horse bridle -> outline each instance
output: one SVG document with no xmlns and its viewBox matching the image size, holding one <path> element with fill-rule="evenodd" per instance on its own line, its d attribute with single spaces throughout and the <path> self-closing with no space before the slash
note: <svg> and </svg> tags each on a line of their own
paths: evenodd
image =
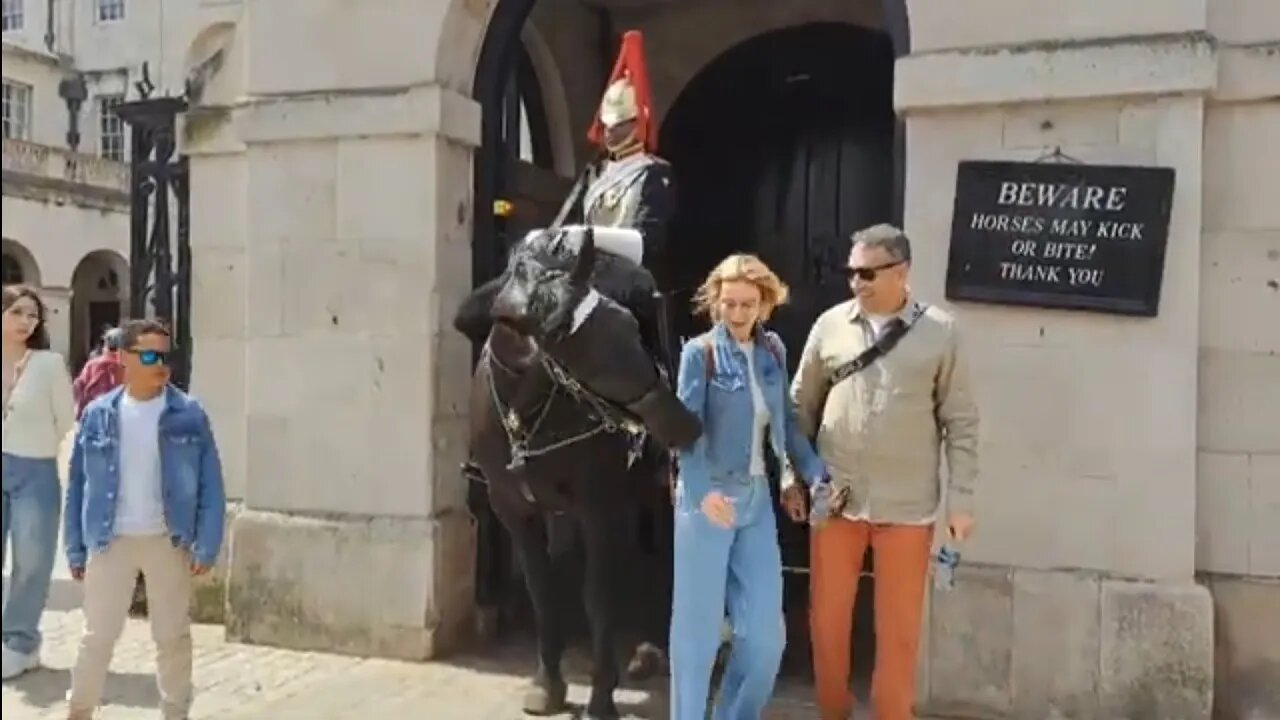
<svg viewBox="0 0 1280 720">
<path fill-rule="evenodd" d="M 518 411 L 504 404 L 497 390 L 493 370 L 495 366 L 509 375 L 518 377 L 520 373 L 503 365 L 486 341 L 480 360 L 490 366 L 488 371 L 490 395 L 511 449 L 512 457 L 507 470 L 518 470 L 531 458 L 541 456 L 586 440 L 601 433 L 626 433 L 631 439 L 628 452 L 628 468 L 642 455 L 647 433 L 644 426 L 614 403 L 585 387 L 557 361 L 541 348 L 537 349 L 539 363 L 552 381 L 552 387 L 538 408 L 532 424 L 526 429 Z M 536 448 L 529 447 L 548 414 L 551 404 L 558 392 L 564 392 L 572 399 L 588 407 L 588 415 L 596 419 L 596 425 L 585 432 Z M 562 227 L 572 207 L 586 194 L 586 179 L 590 169 L 589 164 L 579 175 L 567 198 L 546 230 L 553 233 Z M 667 372 L 661 372 L 655 382 L 662 382 Z M 587 233 L 594 232 L 588 225 Z"/>
<path fill-rule="evenodd" d="M 495 368 L 509 375 L 519 377 L 522 373 L 503 364 L 497 357 L 487 342 L 482 353 L 481 361 L 489 366 L 488 380 L 491 399 L 511 449 L 511 459 L 507 470 L 518 470 L 529 460 L 573 445 L 602 433 L 625 433 L 632 439 L 628 455 L 628 468 L 632 465 L 641 453 L 647 433 L 643 425 L 615 404 L 581 384 L 563 365 L 541 349 L 537 349 L 538 363 L 551 380 L 551 388 L 532 412 L 534 416 L 531 423 L 525 423 L 517 409 L 503 402 L 498 391 L 494 372 Z M 590 429 L 566 438 L 550 442 L 538 447 L 531 447 L 547 416 L 554 399 L 561 393 L 586 406 L 588 415 L 597 421 Z"/>
</svg>

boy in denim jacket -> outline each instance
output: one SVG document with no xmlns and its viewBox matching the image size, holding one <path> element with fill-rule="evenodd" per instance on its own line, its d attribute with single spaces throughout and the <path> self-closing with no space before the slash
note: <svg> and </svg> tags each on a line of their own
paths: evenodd
<svg viewBox="0 0 1280 720">
<path fill-rule="evenodd" d="M 69 720 L 89 720 L 99 705 L 114 648 L 125 622 L 138 572 L 145 577 L 152 634 L 157 646 L 157 678 L 164 720 L 186 720 L 192 699 L 192 645 L 190 626 L 191 578 L 207 573 L 218 557 L 224 531 L 225 499 L 221 466 L 209 419 L 199 403 L 169 384 L 170 335 L 164 326 L 152 320 L 133 320 L 122 326 L 121 359 L 125 383 L 91 403 L 84 412 L 73 446 L 66 494 L 65 547 L 72 576 L 83 583 L 85 627 L 69 691 Z"/>
</svg>

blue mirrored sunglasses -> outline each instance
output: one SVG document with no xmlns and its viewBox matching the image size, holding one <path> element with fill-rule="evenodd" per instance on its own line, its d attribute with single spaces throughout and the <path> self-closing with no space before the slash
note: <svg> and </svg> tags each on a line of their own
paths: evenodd
<svg viewBox="0 0 1280 720">
<path fill-rule="evenodd" d="M 131 352 L 138 357 L 140 364 L 147 366 L 153 366 L 159 364 L 167 364 L 168 352 L 152 350 L 132 350 Z"/>
</svg>

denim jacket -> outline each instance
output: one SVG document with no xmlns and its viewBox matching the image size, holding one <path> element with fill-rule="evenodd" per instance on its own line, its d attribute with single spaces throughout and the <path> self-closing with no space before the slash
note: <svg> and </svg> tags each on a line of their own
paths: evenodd
<svg viewBox="0 0 1280 720">
<path fill-rule="evenodd" d="M 211 567 L 218 557 L 224 533 L 225 495 L 220 460 L 208 417 L 199 402 L 172 386 L 165 390 L 165 407 L 159 419 L 161 479 L 165 521 L 174 545 L 191 551 L 195 563 Z M 113 539 L 120 464 L 119 402 L 124 389 L 120 386 L 90 403 L 84 412 L 74 442 L 70 462 L 64 522 L 64 541 L 69 567 L 85 568 L 88 551 L 103 551 Z"/>
<path fill-rule="evenodd" d="M 711 331 L 686 343 L 682 349 L 677 392 L 680 399 L 703 423 L 704 433 L 694 444 L 679 452 L 679 475 L 683 495 L 696 505 L 713 486 L 748 480 L 750 468 L 754 415 L 752 395 L 747 376 L 747 360 L 741 348 L 722 324 L 717 324 Z M 753 345 L 753 364 L 770 416 L 767 440 L 776 457 L 784 463 L 788 461 L 809 485 L 825 475 L 825 465 L 799 428 L 790 396 L 786 367 L 785 345 L 774 332 L 760 331 Z M 715 370 L 708 383 L 704 343 L 712 343 Z M 770 343 L 781 355 L 777 358 L 765 343 Z"/>
</svg>

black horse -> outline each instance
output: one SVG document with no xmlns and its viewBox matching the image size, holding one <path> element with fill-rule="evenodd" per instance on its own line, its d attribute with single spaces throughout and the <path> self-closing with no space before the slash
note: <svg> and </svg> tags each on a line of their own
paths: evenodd
<svg viewBox="0 0 1280 720">
<path fill-rule="evenodd" d="M 642 338 L 637 321 L 626 308 L 591 287 L 598 260 L 590 230 L 549 230 L 530 236 L 514 248 L 502 278 L 472 295 L 460 310 L 454 326 L 473 337 L 487 327 L 487 339 L 473 379 L 471 401 L 471 451 L 487 485 L 492 510 L 510 534 L 532 602 L 537 630 L 539 665 L 523 704 L 526 713 L 551 715 L 565 709 L 566 685 L 560 670 L 567 638 L 562 564 L 575 534 L 580 534 L 585 553 L 584 602 L 590 626 L 594 666 L 591 695 L 584 718 L 613 718 L 619 715 L 612 695 L 620 680 L 615 640 L 622 568 L 631 545 L 627 532 L 639 489 L 654 484 L 665 454 L 651 452 L 653 438 L 663 447 L 687 446 L 701 434 L 701 427 L 670 390 Z"/>
</svg>

